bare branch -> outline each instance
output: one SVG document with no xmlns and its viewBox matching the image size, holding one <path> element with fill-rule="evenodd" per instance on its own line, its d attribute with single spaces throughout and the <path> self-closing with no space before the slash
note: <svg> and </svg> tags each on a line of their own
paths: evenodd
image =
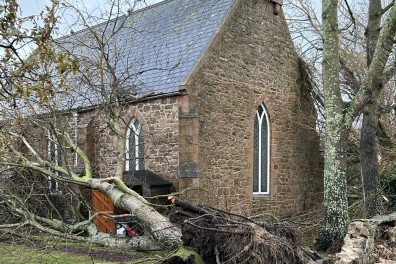
<svg viewBox="0 0 396 264">
<path fill-rule="evenodd" d="M 394 4 L 394 2 L 396 1 L 392 0 L 387 6 L 382 9 L 382 13 L 381 14 L 387 13 L 386 12 L 390 9 L 391 9 Z"/>
</svg>

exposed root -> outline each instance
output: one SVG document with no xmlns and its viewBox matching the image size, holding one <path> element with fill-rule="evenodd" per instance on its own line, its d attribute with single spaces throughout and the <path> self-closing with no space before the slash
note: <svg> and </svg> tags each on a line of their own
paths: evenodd
<svg viewBox="0 0 396 264">
<path fill-rule="evenodd" d="M 282 223 L 258 222 L 244 216 L 207 206 L 200 207 L 176 200 L 175 204 L 182 207 L 180 211 L 171 215 L 170 220 L 178 224 L 182 224 L 182 238 L 184 246 L 194 248 L 201 256 L 204 262 L 210 264 L 216 264 L 220 263 L 231 264 L 236 264 L 247 263 L 251 264 L 262 263 L 313 263 L 317 260 L 324 259 L 318 255 L 310 253 L 302 248 L 302 240 L 300 235 L 292 226 Z"/>
</svg>

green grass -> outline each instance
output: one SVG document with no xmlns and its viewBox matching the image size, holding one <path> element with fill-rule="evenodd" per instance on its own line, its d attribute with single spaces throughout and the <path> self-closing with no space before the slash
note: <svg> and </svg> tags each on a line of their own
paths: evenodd
<svg viewBox="0 0 396 264">
<path fill-rule="evenodd" d="M 0 263 L 31 264 L 45 263 L 62 264 L 72 264 L 76 263 L 80 264 L 105 263 L 133 263 L 138 262 L 141 264 L 149 264 L 158 263 L 169 253 L 165 251 L 155 252 L 146 252 L 126 251 L 121 249 L 111 248 L 104 248 L 95 244 L 85 243 L 64 242 L 55 237 L 43 235 L 44 236 L 32 236 L 30 240 L 21 240 L 17 243 L 13 243 L 11 238 L 5 236 L 1 236 L 2 242 L 0 242 Z M 99 252 L 106 255 L 113 253 L 121 253 L 127 256 L 128 261 L 120 262 L 114 262 L 107 260 L 95 259 L 90 256 L 91 255 L 95 256 L 94 252 Z"/>
<path fill-rule="evenodd" d="M 21 245 L 17 245 L 10 243 L 0 243 L 0 254 L 1 262 L 4 263 L 26 264 L 29 263 L 47 263 L 66 264 L 79 263 L 83 264 L 88 263 L 99 263 L 104 261 L 90 259 L 89 255 L 79 255 L 66 252 L 57 251 L 53 247 L 43 248 L 38 249 Z"/>
</svg>

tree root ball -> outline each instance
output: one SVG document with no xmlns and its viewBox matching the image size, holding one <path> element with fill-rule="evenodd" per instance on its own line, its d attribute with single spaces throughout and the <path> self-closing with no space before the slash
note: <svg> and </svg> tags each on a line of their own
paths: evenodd
<svg viewBox="0 0 396 264">
<path fill-rule="evenodd" d="M 207 264 L 214 264 L 223 263 L 236 264 L 247 263 L 251 264 L 262 263 L 280 263 L 288 264 L 323 263 L 323 257 L 315 253 L 305 250 L 302 245 L 302 239 L 297 229 L 287 224 L 281 223 L 271 223 L 254 221 L 244 216 L 235 214 L 211 207 L 203 207 L 203 211 L 196 208 L 192 211 L 185 208 L 177 212 L 170 217 L 171 221 L 182 226 L 182 240 L 184 246 L 195 249 L 202 259 Z"/>
</svg>

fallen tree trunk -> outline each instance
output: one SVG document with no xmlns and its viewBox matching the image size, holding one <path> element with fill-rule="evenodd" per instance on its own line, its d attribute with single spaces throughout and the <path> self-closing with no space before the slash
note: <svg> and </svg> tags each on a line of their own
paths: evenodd
<svg viewBox="0 0 396 264">
<path fill-rule="evenodd" d="M 124 238 L 110 235 L 99 231 L 94 223 L 94 214 L 87 219 L 79 219 L 75 218 L 74 224 L 67 222 L 68 218 L 62 218 L 63 213 L 60 213 L 57 208 L 62 209 L 66 206 L 69 195 L 73 195 L 71 192 L 63 194 L 58 196 L 49 196 L 45 195 L 46 187 L 35 183 L 40 182 L 41 174 L 31 174 L 26 177 L 18 173 L 2 181 L 3 185 L 8 187 L 4 189 L 0 202 L 0 208 L 2 212 L 3 221 L 0 225 L 0 232 L 14 234 L 13 230 L 19 229 L 21 236 L 29 237 L 31 234 L 29 226 L 41 231 L 60 238 L 64 240 L 69 240 L 93 243 L 104 246 L 111 247 L 118 247 L 139 250 L 160 250 L 178 247 L 181 243 L 181 230 L 170 222 L 168 219 L 159 213 L 142 197 L 131 190 L 117 187 L 115 184 L 108 182 L 112 179 L 90 179 L 80 183 L 75 181 L 73 182 L 89 188 L 98 190 L 111 198 L 115 206 L 119 208 L 132 213 L 136 223 L 145 227 L 145 235 Z M 38 200 L 33 198 L 32 194 L 44 194 L 47 199 Z M 27 195 L 18 197 L 14 191 L 19 189 L 19 193 Z M 21 186 L 27 185 L 26 190 L 22 190 Z M 69 208 L 74 205 L 68 204 Z M 51 198 L 56 200 L 51 202 Z M 20 179 L 24 179 L 23 183 Z"/>
<path fill-rule="evenodd" d="M 65 191 L 55 190 L 55 193 L 45 188 L 45 182 L 42 177 L 46 177 L 51 187 L 54 180 L 57 184 L 74 184 L 99 191 L 112 199 L 114 206 L 134 214 L 138 221 L 149 228 L 151 238 L 133 238 L 134 241 L 141 240 L 143 242 L 137 242 L 138 248 L 143 244 L 148 245 L 148 240 L 152 240 L 155 249 L 159 245 L 163 247 L 177 248 L 181 243 L 181 230 L 159 213 L 141 196 L 132 190 L 126 187 L 122 180 L 122 173 L 115 173 L 115 177 L 103 179 L 93 178 L 92 166 L 87 156 L 75 143 L 67 132 L 49 129 L 34 121 L 34 124 L 48 132 L 48 136 L 55 135 L 58 141 L 54 143 L 69 149 L 81 159 L 84 165 L 84 174 L 76 174 L 72 168 L 65 166 L 63 167 L 58 163 L 40 154 L 24 136 L 12 131 L 0 131 L 0 135 L 6 142 L 15 142 L 8 137 L 16 139 L 29 151 L 29 156 L 24 155 L 17 146 L 11 144 L 6 146 L 12 154 L 10 161 L 1 164 L 13 169 L 14 173 L 7 175 L 0 175 L 4 179 L 8 179 L 9 187 L 3 190 L 3 196 L 0 200 L 0 204 L 3 204 L 15 213 L 15 210 L 22 210 L 18 213 L 18 219 L 21 215 L 23 220 L 19 219 L 16 221 L 23 222 L 30 221 L 34 215 L 36 227 L 45 230 L 44 224 L 52 226 L 48 231 L 61 237 L 66 237 L 60 233 L 68 230 L 60 230 L 67 225 L 63 220 L 53 219 L 52 211 L 56 214 L 56 218 L 60 219 L 64 218 L 56 207 L 46 195 L 51 212 L 46 216 L 39 210 L 41 206 L 26 206 L 28 199 L 33 203 L 38 202 L 31 198 L 33 193 L 44 194 L 49 191 L 51 196 L 63 195 L 65 199 L 66 192 L 72 196 L 79 197 L 78 190 L 65 189 Z M 108 245 L 127 245 L 132 246 L 133 243 L 121 243 L 119 238 L 113 239 L 91 230 L 90 235 L 100 237 L 108 242 L 98 242 Z M 118 143 L 125 146 L 122 136 Z M 16 164 L 13 156 L 20 157 Z M 77 220 L 84 220 L 82 216 L 77 216 Z M 11 178 L 15 178 L 19 184 L 15 183 Z M 29 177 L 24 176 L 29 171 Z M 40 173 L 35 175 L 32 171 Z M 120 163 L 125 164 L 125 159 Z M 27 188 L 21 193 L 21 189 Z M 74 234 L 74 239 L 78 239 Z"/>
<path fill-rule="evenodd" d="M 178 227 L 174 225 L 165 217 L 156 211 L 155 209 L 148 205 L 142 197 L 137 194 L 135 195 L 123 192 L 115 185 L 107 182 L 103 182 L 103 179 L 91 179 L 88 185 L 92 188 L 100 191 L 111 198 L 115 206 L 119 208 L 133 213 L 139 220 L 139 221 L 148 226 L 154 239 L 165 246 L 178 247 L 181 243 L 181 231 Z"/>
</svg>

